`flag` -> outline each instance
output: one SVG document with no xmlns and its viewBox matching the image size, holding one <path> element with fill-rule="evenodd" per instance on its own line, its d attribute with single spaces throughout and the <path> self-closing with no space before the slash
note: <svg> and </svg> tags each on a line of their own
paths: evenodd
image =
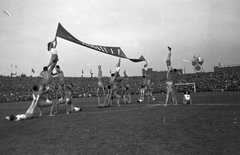
<svg viewBox="0 0 240 155">
<path fill-rule="evenodd" d="M 146 59 L 141 55 L 139 59 L 130 59 L 131 61 L 136 62 L 146 61 Z"/>
<path fill-rule="evenodd" d="M 9 16 L 11 16 L 11 14 L 6 10 L 4 10 L 4 13 Z"/>
<path fill-rule="evenodd" d="M 171 47 L 167 46 L 169 51 L 171 51 Z"/>
<path fill-rule="evenodd" d="M 34 69 L 32 67 L 32 73 L 35 73 Z"/>
<path fill-rule="evenodd" d="M 141 55 L 139 59 L 139 60 L 146 61 L 146 59 Z"/>
<path fill-rule="evenodd" d="M 61 38 L 72 42 L 86 47 L 100 52 L 114 56 L 116 56 L 122 58 L 128 59 L 134 62 L 140 62 L 144 60 L 134 59 L 129 59 L 124 53 L 120 47 L 116 47 L 104 46 L 97 45 L 86 43 L 82 41 L 79 40 L 72 35 L 59 23 L 58 26 L 56 34 L 56 36 Z"/>
<path fill-rule="evenodd" d="M 92 70 L 91 69 L 90 72 L 92 78 L 93 76 Z"/>
</svg>

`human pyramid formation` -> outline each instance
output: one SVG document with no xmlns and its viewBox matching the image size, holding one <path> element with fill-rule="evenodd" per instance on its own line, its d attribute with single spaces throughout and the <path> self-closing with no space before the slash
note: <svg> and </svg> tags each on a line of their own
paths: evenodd
<svg viewBox="0 0 240 155">
<path fill-rule="evenodd" d="M 172 51 L 171 47 L 168 46 L 169 53 L 168 53 L 166 61 L 167 68 L 168 70 L 167 69 L 166 80 L 166 90 L 167 88 L 166 99 L 165 104 L 162 106 L 167 106 L 167 105 L 169 98 L 170 94 L 172 96 L 172 100 L 174 105 L 176 105 L 178 104 L 175 92 L 176 92 L 174 85 L 175 79 L 176 74 L 179 74 L 181 77 L 181 73 L 178 72 L 177 69 L 173 69 L 171 65 L 171 49 Z M 190 95 L 190 91 L 186 90 L 184 92 L 183 100 L 183 104 L 192 104 L 192 101 Z"/>
<path fill-rule="evenodd" d="M 73 92 L 72 90 L 73 84 L 69 83 L 70 84 L 66 84 L 63 71 L 61 71 L 60 66 L 56 64 L 59 61 L 57 52 L 56 48 L 57 44 L 57 40 L 56 36 L 55 39 L 47 44 L 48 49 L 51 53 L 51 57 L 50 61 L 48 65 L 43 67 L 43 71 L 39 74 L 42 76 L 42 81 L 39 88 L 37 87 L 39 86 L 33 86 L 32 90 L 33 90 L 32 94 L 33 98 L 33 100 L 27 111 L 23 114 L 13 115 L 8 116 L 5 118 L 11 121 L 18 121 L 33 118 L 34 111 L 37 105 L 39 108 L 39 116 L 42 116 L 42 108 L 51 106 L 51 108 L 49 116 L 53 116 L 58 113 L 58 109 L 60 104 L 66 104 L 66 113 L 69 114 L 69 113 L 81 111 L 81 108 L 77 107 L 74 107 L 73 103 L 72 102 L 72 96 Z M 61 97 L 57 102 L 50 101 L 48 98 L 48 94 L 50 90 L 49 86 L 51 77 L 57 75 L 59 79 L 59 89 Z M 53 72 L 54 67 L 56 71 L 56 73 L 53 73 Z M 52 111 L 55 109 L 55 112 Z"/>
<path fill-rule="evenodd" d="M 60 67 L 57 63 L 59 61 L 57 52 L 56 48 L 57 44 L 57 37 L 53 41 L 48 43 L 48 49 L 51 53 L 51 57 L 50 61 L 48 65 L 43 67 L 43 71 L 39 74 L 43 77 L 39 89 L 38 86 L 33 86 L 33 93 L 32 91 L 33 100 L 29 108 L 24 114 L 12 115 L 5 117 L 11 121 L 18 121 L 33 118 L 34 111 L 37 105 L 39 108 L 39 116 L 42 116 L 42 108 L 51 106 L 51 108 L 49 116 L 53 116 L 58 113 L 59 105 L 65 103 L 66 107 L 66 113 L 68 114 L 74 112 L 78 112 L 82 109 L 74 106 L 72 102 L 73 86 L 70 82 L 68 85 L 65 81 L 64 74 Z M 118 106 L 120 106 L 120 99 L 123 98 L 123 104 L 130 104 L 131 102 L 130 85 L 128 76 L 125 69 L 124 72 L 124 76 L 122 79 L 119 73 L 120 71 L 121 57 L 119 60 L 116 65 L 116 69 L 115 73 L 112 73 L 107 84 L 104 86 L 102 79 L 102 69 L 100 64 L 98 67 L 98 89 L 97 87 L 98 104 L 99 108 L 102 108 L 112 106 L 114 98 Z M 168 47 L 169 51 L 166 62 L 168 71 L 167 72 L 166 89 L 167 87 L 166 101 L 164 106 L 166 106 L 171 93 L 174 105 L 177 105 L 177 101 L 175 93 L 174 84 L 174 74 L 179 72 L 171 67 L 171 49 L 172 48 Z M 147 101 L 154 101 L 155 99 L 152 94 L 152 88 L 155 83 L 151 83 L 149 73 L 148 75 L 147 70 L 148 64 L 146 60 L 144 67 L 145 74 L 143 76 L 140 91 L 140 97 L 137 102 L 141 102 L 145 101 L 145 94 L 147 97 Z M 61 98 L 56 102 L 51 101 L 48 99 L 48 95 L 50 88 L 49 86 L 51 77 L 57 75 L 59 79 L 59 89 Z M 101 89 L 103 93 L 103 104 L 101 101 L 99 93 Z M 187 101 L 191 100 L 190 97 L 190 93 L 188 93 L 186 99 Z M 119 91 L 122 91 L 123 96 L 119 95 Z M 52 73 L 55 68 L 56 73 Z M 104 91 L 107 90 L 107 93 Z"/>
</svg>

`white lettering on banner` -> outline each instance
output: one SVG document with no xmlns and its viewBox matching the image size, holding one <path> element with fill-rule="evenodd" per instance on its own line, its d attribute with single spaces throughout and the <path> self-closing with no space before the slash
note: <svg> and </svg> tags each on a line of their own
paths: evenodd
<svg viewBox="0 0 240 155">
<path fill-rule="evenodd" d="M 120 49 L 118 49 L 118 55 L 120 55 Z"/>
<path fill-rule="evenodd" d="M 90 48 L 94 49 L 94 46 L 90 44 L 89 45 Z"/>
<path fill-rule="evenodd" d="M 90 46 L 86 43 L 83 44 L 88 47 Z"/>
<path fill-rule="evenodd" d="M 91 48 L 101 51 L 103 51 L 103 52 L 105 51 L 101 48 L 100 47 L 100 46 L 88 44 L 83 42 L 82 43 L 81 41 L 82 45 L 84 45 Z"/>
<path fill-rule="evenodd" d="M 108 53 L 108 52 L 105 47 L 103 47 L 106 53 Z"/>
<path fill-rule="evenodd" d="M 103 48 L 100 46 L 99 46 L 103 53 L 104 52 L 105 52 Z"/>
<path fill-rule="evenodd" d="M 89 46 L 90 48 L 94 48 L 93 47 L 90 43 Z"/>
<path fill-rule="evenodd" d="M 99 51 L 101 51 L 99 47 L 100 46 L 95 45 L 95 49 Z"/>
<path fill-rule="evenodd" d="M 93 48 L 96 49 L 98 49 L 94 46 L 96 45 L 92 45 Z"/>
<path fill-rule="evenodd" d="M 90 44 L 87 44 L 88 47 L 91 48 Z"/>
<path fill-rule="evenodd" d="M 114 53 L 111 47 L 110 49 L 111 51 L 114 56 Z"/>
<path fill-rule="evenodd" d="M 93 48 L 97 50 L 96 46 L 94 45 L 92 45 Z"/>
<path fill-rule="evenodd" d="M 101 51 L 100 47 L 98 46 L 95 47 L 100 51 Z"/>
</svg>

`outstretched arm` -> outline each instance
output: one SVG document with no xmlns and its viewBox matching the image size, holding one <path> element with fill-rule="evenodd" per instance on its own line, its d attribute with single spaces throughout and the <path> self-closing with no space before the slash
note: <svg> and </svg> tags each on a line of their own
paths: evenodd
<svg viewBox="0 0 240 155">
<path fill-rule="evenodd" d="M 56 48 L 57 44 L 57 38 L 56 36 L 53 42 L 52 41 L 53 47 L 54 48 Z"/>
<path fill-rule="evenodd" d="M 42 76 L 43 78 L 44 74 L 44 69 L 42 72 L 41 70 L 40 76 Z"/>
<path fill-rule="evenodd" d="M 124 70 L 124 76 L 127 77 L 129 76 L 126 74 L 126 70 Z"/>
<path fill-rule="evenodd" d="M 99 65 L 98 68 L 98 78 L 101 78 L 102 76 L 102 72 L 101 65 Z"/>
<path fill-rule="evenodd" d="M 116 63 L 116 68 L 115 77 L 119 74 L 120 68 L 121 58 L 119 58 L 119 60 L 117 64 Z"/>
<path fill-rule="evenodd" d="M 119 58 L 119 60 L 117 64 L 116 63 L 116 67 L 120 67 L 121 62 L 121 58 Z"/>
</svg>

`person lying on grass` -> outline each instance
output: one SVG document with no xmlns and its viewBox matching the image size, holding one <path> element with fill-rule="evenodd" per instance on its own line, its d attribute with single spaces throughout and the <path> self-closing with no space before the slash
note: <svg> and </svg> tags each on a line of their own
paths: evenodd
<svg viewBox="0 0 240 155">
<path fill-rule="evenodd" d="M 50 112 L 50 116 L 53 116 L 52 111 L 54 107 L 55 106 L 51 103 L 47 103 L 45 99 L 43 97 L 44 94 L 48 93 L 49 89 L 49 87 L 47 87 L 45 91 L 38 91 L 38 87 L 36 86 L 34 86 L 33 89 L 33 100 L 30 106 L 27 111 L 23 114 L 17 114 L 16 116 L 12 115 L 6 117 L 7 120 L 13 121 L 17 121 L 33 118 L 33 114 L 36 106 L 38 106 L 40 111 L 40 116 L 42 116 L 42 107 L 51 106 L 52 106 L 52 108 Z"/>
</svg>

